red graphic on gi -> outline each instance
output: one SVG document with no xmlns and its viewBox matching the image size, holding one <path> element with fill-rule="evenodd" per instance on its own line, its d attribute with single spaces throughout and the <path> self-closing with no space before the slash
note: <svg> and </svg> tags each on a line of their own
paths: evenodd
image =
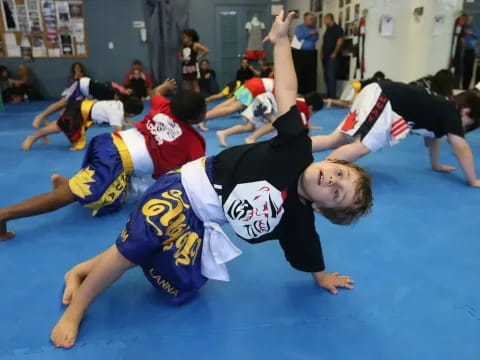
<svg viewBox="0 0 480 360">
<path fill-rule="evenodd" d="M 229 203 L 226 213 L 229 218 L 237 223 L 242 230 L 240 235 L 249 238 L 255 238 L 271 231 L 277 224 L 283 212 L 283 202 L 287 195 L 286 190 L 280 192 L 276 189 L 269 186 L 261 186 L 248 196 L 252 200 L 242 199 L 244 200 L 236 199 Z M 274 196 L 279 193 L 281 197 Z"/>
<path fill-rule="evenodd" d="M 354 128 L 357 122 L 356 118 L 357 114 L 356 110 L 354 111 L 349 113 L 349 114 L 345 120 L 343 125 L 341 129 L 343 131 L 348 131 Z"/>
</svg>

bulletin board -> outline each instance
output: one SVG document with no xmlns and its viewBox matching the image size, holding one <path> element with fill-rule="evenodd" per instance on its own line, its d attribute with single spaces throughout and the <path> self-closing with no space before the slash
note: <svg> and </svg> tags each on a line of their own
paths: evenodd
<svg viewBox="0 0 480 360">
<path fill-rule="evenodd" d="M 22 57 L 45 58 L 81 58 L 88 57 L 88 51 L 84 12 L 84 0 L 0 0 L 0 58 L 15 58 Z"/>
</svg>

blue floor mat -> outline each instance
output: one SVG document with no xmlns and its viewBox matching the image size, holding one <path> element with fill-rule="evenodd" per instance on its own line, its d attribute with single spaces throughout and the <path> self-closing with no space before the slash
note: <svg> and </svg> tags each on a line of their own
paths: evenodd
<svg viewBox="0 0 480 360">
<path fill-rule="evenodd" d="M 133 269 L 99 297 L 90 308 L 82 324 L 76 346 L 70 350 L 55 349 L 49 342 L 50 331 L 62 313 L 63 274 L 73 265 L 101 252 L 114 242 L 135 204 L 135 199 L 130 199 L 119 213 L 93 219 L 88 211 L 75 204 L 49 214 L 13 221 L 9 225 L 18 234 L 14 240 L 0 244 L 0 359 L 330 359 L 449 359 L 480 360 L 480 241 L 479 230 L 480 190 L 468 187 L 449 146 L 444 141 L 441 157 L 442 163 L 457 166 L 453 174 L 439 174 L 430 170 L 427 150 L 420 137 L 410 136 L 395 147 L 370 155 L 358 162 L 373 175 L 375 207 L 371 215 L 350 227 L 334 226 L 317 215 L 316 226 L 321 238 L 328 270 L 350 275 L 356 282 L 354 291 L 340 291 L 337 297 L 315 286 L 310 275 L 291 269 L 276 241 L 251 246 L 237 239 L 227 226 L 228 233 L 244 253 L 229 266 L 232 281 L 228 283 L 210 281 L 193 301 L 180 307 L 171 306 L 149 285 L 140 269 Z M 53 145 L 35 143 L 30 152 L 21 152 L 20 143 L 32 132 L 31 121 L 49 102 L 33 102 L 6 106 L 6 112 L 0 114 L 0 208 L 50 190 L 50 175 L 56 172 L 70 177 L 78 171 L 84 152 L 70 152 L 64 135 L 52 136 Z M 347 110 L 335 108 L 317 113 L 311 123 L 325 128 L 312 132 L 317 134 L 330 132 L 346 114 Z M 208 122 L 211 131 L 205 133 L 209 155 L 220 152 L 214 131 L 243 122 L 236 115 Z M 466 137 L 477 157 L 476 164 L 480 177 L 480 131 Z M 248 133 L 228 138 L 229 145 L 241 144 Z M 95 128 L 88 131 L 88 138 L 111 129 Z M 324 158 L 325 154 L 315 154 L 317 160 Z"/>
</svg>

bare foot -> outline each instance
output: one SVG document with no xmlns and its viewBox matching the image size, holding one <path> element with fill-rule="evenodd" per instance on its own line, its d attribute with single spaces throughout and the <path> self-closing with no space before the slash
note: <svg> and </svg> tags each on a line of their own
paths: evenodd
<svg viewBox="0 0 480 360">
<path fill-rule="evenodd" d="M 59 174 L 52 174 L 51 178 L 51 182 L 53 190 L 66 183 L 68 183 L 69 179 L 66 177 Z"/>
<path fill-rule="evenodd" d="M 45 136 L 42 136 L 40 139 L 46 144 L 50 145 L 51 144 L 53 143 Z"/>
<path fill-rule="evenodd" d="M 225 136 L 223 131 L 217 131 L 216 134 L 219 142 L 222 147 L 226 147 L 228 146 L 226 142 L 226 136 Z"/>
<path fill-rule="evenodd" d="M 42 121 L 47 120 L 40 114 L 38 115 L 34 118 L 34 119 L 32 123 L 32 127 L 37 128 L 39 128 Z"/>
<path fill-rule="evenodd" d="M 65 312 L 53 329 L 51 333 L 50 338 L 51 342 L 57 347 L 66 348 L 72 348 L 75 342 L 78 332 L 79 325 L 79 321 L 76 321 L 69 318 Z"/>
<path fill-rule="evenodd" d="M 35 140 L 34 140 L 33 136 L 28 136 L 24 141 L 21 146 L 24 151 L 29 151 L 31 147 Z"/>
<path fill-rule="evenodd" d="M 15 237 L 15 233 L 11 231 L 7 231 L 6 224 L 5 220 L 4 222 L 0 222 L 0 241 L 6 241 L 10 240 Z"/>
<path fill-rule="evenodd" d="M 206 127 L 205 122 L 201 122 L 197 125 L 199 125 L 200 130 L 204 131 L 208 131 L 209 129 Z"/>
<path fill-rule="evenodd" d="M 65 283 L 65 287 L 62 299 L 62 303 L 65 305 L 69 305 L 74 294 L 78 289 L 83 281 L 84 277 L 80 272 L 75 271 L 75 267 L 69 271 L 64 275 Z"/>
<path fill-rule="evenodd" d="M 252 144 L 256 142 L 256 139 L 252 137 L 246 137 L 244 141 L 246 142 L 244 143 L 251 144 Z"/>
</svg>

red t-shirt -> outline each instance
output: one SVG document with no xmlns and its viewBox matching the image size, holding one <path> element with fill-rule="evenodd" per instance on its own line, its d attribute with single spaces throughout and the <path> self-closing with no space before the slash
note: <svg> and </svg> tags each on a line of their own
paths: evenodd
<svg viewBox="0 0 480 360">
<path fill-rule="evenodd" d="M 304 126 L 308 126 L 309 119 L 311 115 L 307 104 L 305 100 L 297 98 L 296 101 L 296 103 L 298 110 L 300 113 L 302 120 L 302 124 L 303 122 Z"/>
<path fill-rule="evenodd" d="M 151 111 L 146 115 L 144 119 L 136 124 L 137 129 L 144 135 L 146 144 L 154 165 L 154 171 L 153 178 L 157 178 L 162 175 L 171 170 L 181 166 L 187 162 L 195 160 L 205 155 L 206 144 L 204 139 L 191 125 L 175 119 L 170 110 L 170 101 L 159 95 L 152 97 L 151 106 Z"/>
<path fill-rule="evenodd" d="M 145 81 L 148 89 L 153 87 L 153 82 L 150 75 L 145 71 L 142 70 L 141 73 L 141 79 L 142 77 Z M 132 77 L 133 77 L 133 71 L 129 71 L 126 75 L 124 79 L 124 86 L 128 86 Z"/>
<path fill-rule="evenodd" d="M 268 92 L 274 92 L 274 83 L 273 79 L 267 78 L 254 78 L 247 80 L 244 84 L 244 86 L 249 90 L 253 97 L 254 98 L 261 94 Z"/>
</svg>

